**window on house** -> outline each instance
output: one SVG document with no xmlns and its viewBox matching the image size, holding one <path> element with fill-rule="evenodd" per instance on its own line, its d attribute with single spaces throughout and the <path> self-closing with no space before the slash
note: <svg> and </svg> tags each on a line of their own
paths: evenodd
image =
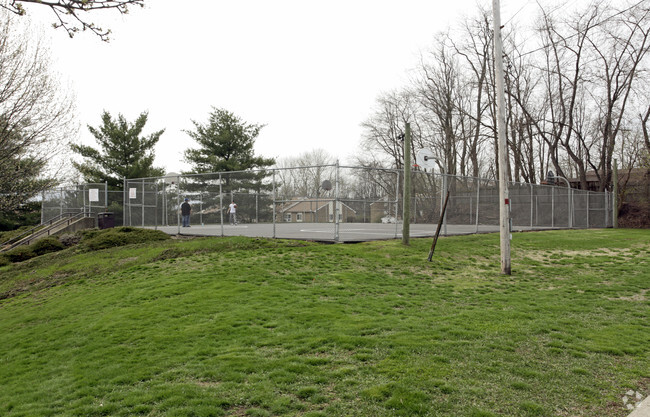
<svg viewBox="0 0 650 417">
<path fill-rule="evenodd" d="M 291 222 L 292 220 L 292 214 L 290 213 L 285 213 L 284 218 L 285 222 Z"/>
<path fill-rule="evenodd" d="M 296 221 L 298 222 L 302 222 L 303 220 L 303 213 L 297 213 L 296 216 Z"/>
</svg>

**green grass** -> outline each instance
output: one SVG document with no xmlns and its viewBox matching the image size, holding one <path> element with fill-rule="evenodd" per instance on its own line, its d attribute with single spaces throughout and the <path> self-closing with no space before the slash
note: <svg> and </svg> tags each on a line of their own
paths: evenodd
<svg viewBox="0 0 650 417">
<path fill-rule="evenodd" d="M 406 248 L 397 240 L 348 245 L 322 245 L 308 242 L 239 238 L 214 238 L 156 242 L 82 253 L 69 249 L 0 268 L 0 415 L 7 416 L 437 416 L 627 416 L 621 398 L 629 388 L 647 394 L 650 387 L 650 331 L 648 291 L 650 287 L 650 232 L 637 230 L 597 230 L 515 234 L 512 243 L 512 276 L 500 275 L 498 234 L 441 238 L 432 263 L 426 262 L 430 239 L 416 239 Z"/>
</svg>

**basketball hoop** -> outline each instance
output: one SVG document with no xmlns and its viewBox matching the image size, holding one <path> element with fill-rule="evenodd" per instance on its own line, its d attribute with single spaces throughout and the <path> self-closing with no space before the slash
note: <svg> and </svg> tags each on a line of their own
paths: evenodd
<svg viewBox="0 0 650 417">
<path fill-rule="evenodd" d="M 435 157 L 433 153 L 430 149 L 421 149 L 416 152 L 416 162 L 415 166 L 420 167 L 426 169 L 435 169 L 437 159 Z"/>
</svg>

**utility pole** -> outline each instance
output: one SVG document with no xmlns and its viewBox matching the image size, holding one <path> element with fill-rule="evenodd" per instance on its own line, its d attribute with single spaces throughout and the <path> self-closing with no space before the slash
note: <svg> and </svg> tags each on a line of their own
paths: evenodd
<svg viewBox="0 0 650 417">
<path fill-rule="evenodd" d="M 410 208 L 411 186 L 411 140 L 410 123 L 407 122 L 405 127 L 404 144 L 404 174 L 403 219 L 402 245 L 410 245 Z"/>
<path fill-rule="evenodd" d="M 498 148 L 499 176 L 500 218 L 500 238 L 501 260 L 501 270 L 502 274 L 511 275 L 510 238 L 510 205 L 508 189 L 507 166 L 507 151 L 505 131 L 505 102 L 502 37 L 501 32 L 500 0 L 493 0 L 494 48 L 494 60 L 496 80 L 497 108 L 498 112 L 497 117 Z"/>
<path fill-rule="evenodd" d="M 613 199 L 612 216 L 613 214 L 612 222 L 613 228 L 618 228 L 618 174 L 617 161 L 618 160 L 614 159 L 613 164 Z"/>
</svg>

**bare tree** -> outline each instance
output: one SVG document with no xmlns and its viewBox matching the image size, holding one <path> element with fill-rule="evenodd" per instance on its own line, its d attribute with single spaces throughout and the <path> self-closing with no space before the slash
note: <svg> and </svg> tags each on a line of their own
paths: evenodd
<svg viewBox="0 0 650 417">
<path fill-rule="evenodd" d="M 544 85 L 544 113 L 537 118 L 531 117 L 537 131 L 548 146 L 549 157 L 557 174 L 566 177 L 564 170 L 566 165 L 561 163 L 560 150 L 565 150 L 577 167 L 577 172 L 583 187 L 586 188 L 586 169 L 584 159 L 579 158 L 574 146 L 574 135 L 576 131 L 576 113 L 579 108 L 583 90 L 586 67 L 585 51 L 588 45 L 587 36 L 601 18 L 601 11 L 593 8 L 588 14 L 580 15 L 569 25 L 563 25 L 557 22 L 551 13 L 542 9 L 542 16 L 538 30 L 545 45 L 542 50 L 543 59 L 540 69 Z M 518 102 L 530 117 L 531 115 L 524 103 Z"/>
<path fill-rule="evenodd" d="M 650 117 L 650 104 L 644 113 L 639 114 L 639 116 L 641 123 L 644 145 L 645 143 L 645 162 L 646 166 L 650 167 L 650 138 L 648 126 L 648 121 Z"/>
<path fill-rule="evenodd" d="M 414 143 L 433 148 L 448 172 L 490 177 L 490 169 L 498 170 L 496 138 L 496 115 L 493 64 L 494 59 L 505 59 L 507 103 L 508 170 L 510 179 L 532 182 L 545 178 L 549 167 L 562 177 L 577 177 L 583 189 L 588 189 L 587 171 L 594 171 L 598 177 L 601 191 L 611 186 L 612 161 L 615 155 L 628 163 L 641 164 L 638 151 L 630 152 L 628 148 L 638 149 L 642 144 L 650 155 L 648 119 L 650 121 L 648 55 L 650 48 L 650 7 L 647 1 L 625 0 L 612 4 L 605 0 L 595 0 L 586 7 L 567 13 L 564 8 L 551 10 L 542 5 L 531 36 L 523 29 L 507 30 L 504 57 L 493 57 L 491 15 L 483 9 L 474 19 L 467 19 L 460 32 L 450 32 L 446 37 L 438 36 L 431 53 L 419 65 L 414 88 L 418 101 L 406 90 L 381 96 L 374 114 L 364 123 L 364 145 L 374 161 L 388 158 L 391 167 L 402 167 L 403 145 L 399 139 L 405 120 L 417 128 Z"/>
<path fill-rule="evenodd" d="M 543 9 L 538 29 L 543 43 L 540 63 L 537 68 L 543 83 L 543 105 L 536 110 L 531 103 L 526 103 L 510 89 L 509 94 L 516 100 L 528 120 L 548 147 L 548 156 L 557 174 L 567 177 L 574 169 L 583 189 L 587 188 L 586 172 L 590 166 L 599 177 L 601 191 L 611 185 L 612 158 L 616 147 L 616 139 L 626 118 L 626 109 L 631 93 L 636 85 L 648 49 L 649 15 L 648 7 L 643 1 L 621 10 L 614 8 L 602 0 L 591 5 L 587 9 L 568 16 L 560 20 L 550 12 Z"/>
<path fill-rule="evenodd" d="M 49 71 L 50 62 L 45 45 L 22 32 L 15 28 L 9 15 L 0 12 L 0 25 L 0 209 L 7 210 L 14 208 L 56 183 L 56 170 L 60 168 L 52 164 L 58 154 L 67 149 L 69 139 L 74 130 L 72 122 L 73 118 L 73 99 L 62 93 L 57 81 Z"/>
<path fill-rule="evenodd" d="M 545 177 L 545 164 L 546 144 L 537 133 L 530 114 L 526 113 L 518 103 L 522 103 L 524 107 L 538 115 L 544 113 L 539 111 L 539 98 L 536 94 L 539 88 L 540 71 L 536 70 L 532 64 L 530 55 L 522 53 L 520 49 L 524 42 L 520 42 L 516 32 L 509 31 L 505 41 L 505 48 L 510 52 L 504 57 L 505 63 L 505 86 L 508 94 L 506 98 L 507 131 L 508 145 L 510 152 L 510 172 L 512 180 L 533 183 L 537 182 L 538 174 L 540 179 Z"/>
<path fill-rule="evenodd" d="M 640 2 L 623 10 L 606 9 L 609 15 L 588 38 L 596 58 L 593 69 L 594 82 L 589 90 L 591 94 L 600 93 L 595 99 L 599 110 L 598 129 L 600 142 L 595 162 L 592 154 L 588 162 L 600 177 L 601 190 L 610 185 L 612 178 L 612 162 L 617 138 L 620 134 L 626 119 L 626 108 L 640 72 L 641 67 L 650 48 L 650 8 L 646 2 Z"/>
<path fill-rule="evenodd" d="M 335 158 L 326 151 L 322 149 L 317 149 L 300 154 L 300 156 L 285 158 L 279 161 L 277 168 L 285 168 L 280 170 L 281 188 L 281 192 L 284 197 L 319 197 L 331 195 L 333 190 L 326 190 L 321 187 L 324 180 L 331 180 L 334 176 L 334 170 L 333 166 L 336 162 Z"/>
<path fill-rule="evenodd" d="M 433 152 L 437 154 L 440 163 L 444 164 L 444 171 L 450 174 L 457 174 L 459 152 L 458 145 L 461 145 L 463 158 L 466 153 L 465 143 L 459 136 L 460 130 L 458 105 L 460 92 L 460 76 L 458 63 L 443 42 L 439 42 L 431 55 L 432 59 L 431 64 L 421 63 L 420 68 L 421 76 L 418 91 L 422 106 L 426 110 L 423 114 L 423 119 L 427 121 L 431 129 L 429 140 Z"/>
<path fill-rule="evenodd" d="M 493 128 L 487 128 L 490 134 L 486 136 L 485 125 L 491 90 L 489 86 L 492 82 L 490 69 L 493 61 L 493 40 L 492 25 L 488 11 L 481 9 L 477 17 L 473 19 L 467 19 L 462 28 L 461 43 L 457 42 L 449 35 L 447 39 L 456 54 L 463 58 L 463 64 L 462 82 L 466 86 L 462 99 L 467 100 L 467 105 L 460 105 L 458 110 L 470 119 L 463 123 L 463 135 L 468 151 L 468 161 L 471 165 L 471 176 L 478 177 L 481 173 L 481 159 L 482 147 L 486 137 L 496 138 L 496 133 Z"/>
<path fill-rule="evenodd" d="M 417 147 L 422 146 L 422 131 L 417 117 L 418 107 L 417 98 L 413 92 L 407 89 L 400 91 L 394 91 L 380 95 L 377 100 L 377 105 L 372 115 L 361 125 L 363 129 L 362 145 L 366 153 L 372 155 L 373 160 L 384 162 L 384 158 L 388 158 L 387 163 L 389 167 L 402 169 L 404 159 L 404 145 L 403 136 L 406 123 L 411 121 L 412 127 L 412 142 L 413 150 Z"/>
<path fill-rule="evenodd" d="M 28 3 L 48 7 L 55 14 L 57 21 L 52 25 L 56 28 L 63 28 L 71 38 L 79 31 L 89 30 L 105 41 L 109 41 L 110 29 L 105 30 L 91 22 L 87 20 L 85 14 L 92 11 L 103 10 L 117 10 L 120 14 L 125 14 L 129 11 L 128 6 L 133 5 L 144 7 L 144 0 L 58 0 L 54 1 L 40 0 L 1 0 L 0 7 L 22 16 L 27 13 L 22 3 Z"/>
</svg>

